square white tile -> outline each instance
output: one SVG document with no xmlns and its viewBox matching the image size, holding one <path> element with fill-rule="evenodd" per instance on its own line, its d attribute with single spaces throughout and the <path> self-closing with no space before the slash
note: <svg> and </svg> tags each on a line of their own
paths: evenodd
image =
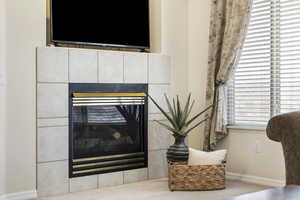
<svg viewBox="0 0 300 200">
<path fill-rule="evenodd" d="M 152 121 L 153 120 L 164 120 L 167 118 L 161 113 L 151 113 L 153 114 L 149 114 L 148 119 L 148 120 Z"/>
<path fill-rule="evenodd" d="M 151 150 L 156 150 L 167 149 L 170 145 L 171 141 L 172 133 L 162 126 L 156 122 L 154 121 L 149 121 L 148 124 L 148 149 Z M 163 123 L 168 124 L 168 122 L 166 121 L 160 121 Z"/>
<path fill-rule="evenodd" d="M 41 197 L 57 195 L 65 194 L 69 192 L 69 188 L 68 167 L 68 161 L 60 161 L 56 162 L 52 162 L 48 163 L 38 164 L 37 169 L 37 188 L 38 196 Z"/>
<path fill-rule="evenodd" d="M 170 84 L 171 80 L 171 58 L 168 56 L 161 55 L 157 54 L 152 54 L 150 55 L 149 56 L 149 84 Z"/>
<path fill-rule="evenodd" d="M 68 82 L 68 49 L 64 48 L 55 48 L 51 47 L 49 48 L 39 47 L 41 48 L 37 48 L 37 78 L 38 82 Z"/>
<path fill-rule="evenodd" d="M 66 118 L 44 118 L 40 119 L 37 119 L 37 126 L 40 127 L 51 127 L 64 126 L 68 126 L 68 120 L 70 119 Z"/>
<path fill-rule="evenodd" d="M 124 183 L 123 174 L 123 172 L 114 172 L 112 173 L 100 174 L 98 178 L 99 178 L 99 188 L 113 186 L 120 185 Z"/>
<path fill-rule="evenodd" d="M 64 160 L 68 159 L 68 141 L 69 143 L 68 136 L 68 127 L 48 127 L 46 128 L 38 128 L 38 142 L 37 140 L 38 146 L 38 150 L 37 148 L 38 156 L 38 162 L 46 162 L 53 161 Z"/>
<path fill-rule="evenodd" d="M 68 84 L 49 84 L 39 83 L 37 86 L 37 117 L 40 118 L 50 118 L 63 117 L 67 117 L 68 115 Z"/>
<path fill-rule="evenodd" d="M 98 176 L 96 175 L 92 175 L 94 176 L 87 176 L 75 178 L 71 178 L 70 181 L 70 192 L 78 192 L 88 190 L 94 189 L 98 188 Z"/>
<path fill-rule="evenodd" d="M 123 83 L 124 75 L 124 58 L 123 53 L 119 52 L 112 52 L 102 51 L 100 52 L 99 53 L 99 71 L 98 69 L 99 75 L 99 82 L 102 83 Z"/>
<path fill-rule="evenodd" d="M 125 83 L 147 83 L 148 81 L 148 55 L 144 53 L 125 53 L 124 56 L 124 77 Z"/>
<path fill-rule="evenodd" d="M 97 83 L 98 81 L 98 52 L 93 50 L 72 49 L 70 49 L 69 52 L 69 76 L 70 82 L 79 83 Z"/>
<path fill-rule="evenodd" d="M 149 172 L 149 179 L 154 179 L 163 178 L 167 177 L 167 163 L 166 154 L 166 150 L 157 150 L 155 151 L 150 151 L 149 154 L 149 166 L 148 164 Z"/>
<path fill-rule="evenodd" d="M 136 169 L 132 170 L 124 171 L 124 182 L 125 184 L 130 183 L 136 182 L 143 181 L 148 179 L 148 169 L 146 168 L 142 168 L 140 169 Z"/>
<path fill-rule="evenodd" d="M 170 93 L 170 86 L 168 85 L 149 85 L 149 94 L 160 106 L 161 107 L 165 110 L 167 110 L 167 103 L 166 103 L 164 94 L 166 94 L 169 98 L 172 97 Z M 149 112 L 150 114 L 157 113 L 161 113 L 159 109 L 155 106 L 153 102 L 149 99 Z"/>
</svg>

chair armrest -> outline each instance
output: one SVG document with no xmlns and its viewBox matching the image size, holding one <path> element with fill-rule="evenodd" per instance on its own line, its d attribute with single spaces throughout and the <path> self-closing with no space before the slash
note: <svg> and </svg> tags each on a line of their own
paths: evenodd
<svg viewBox="0 0 300 200">
<path fill-rule="evenodd" d="M 268 122 L 267 129 L 267 136 L 272 140 L 279 142 L 282 140 L 282 136 L 288 134 L 292 134 L 296 130 L 300 132 L 300 112 L 292 112 L 290 113 L 282 114 L 274 117 Z"/>
</svg>

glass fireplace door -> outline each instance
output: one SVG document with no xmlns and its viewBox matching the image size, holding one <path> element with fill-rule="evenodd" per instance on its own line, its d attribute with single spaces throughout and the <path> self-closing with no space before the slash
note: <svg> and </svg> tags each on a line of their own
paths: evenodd
<svg viewBox="0 0 300 200">
<path fill-rule="evenodd" d="M 74 175 L 79 174 L 103 172 L 121 169 L 123 167 L 145 166 L 144 157 L 145 142 L 144 141 L 145 101 L 146 95 L 138 93 L 130 93 L 126 94 L 114 93 L 110 94 L 102 93 L 75 93 L 72 99 L 72 121 L 70 138 L 72 155 L 72 167 Z"/>
</svg>

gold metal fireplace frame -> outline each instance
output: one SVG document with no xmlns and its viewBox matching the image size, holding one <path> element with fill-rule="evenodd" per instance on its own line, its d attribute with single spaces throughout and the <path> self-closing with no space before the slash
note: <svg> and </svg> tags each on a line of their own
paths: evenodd
<svg viewBox="0 0 300 200">
<path fill-rule="evenodd" d="M 73 162 L 80 162 L 91 161 L 104 159 L 117 158 L 122 158 L 130 156 L 137 156 L 144 155 L 144 152 L 137 152 L 139 153 L 123 154 L 115 155 L 107 156 L 93 157 L 89 158 L 77 159 L 73 159 Z"/>
<path fill-rule="evenodd" d="M 73 97 L 145 97 L 148 96 L 144 93 L 73 93 Z"/>
<path fill-rule="evenodd" d="M 72 159 L 73 163 L 72 167 L 73 169 L 72 174 L 75 175 L 94 172 L 100 172 L 110 170 L 119 169 L 129 167 L 134 167 L 145 166 L 145 158 L 143 157 L 138 157 L 140 156 L 144 156 L 144 152 L 137 152 L 139 153 L 122 154 L 118 155 L 104 156 L 88 158 L 78 159 Z M 116 160 L 104 161 L 108 159 L 113 159 L 111 158 L 117 158 L 120 160 Z M 120 164 L 117 166 L 107 166 L 105 165 L 110 165 L 112 164 Z M 85 169 L 89 167 L 98 167 L 94 169 Z M 85 163 L 88 162 L 92 162 L 90 161 L 95 161 L 97 162 L 89 163 Z M 128 162 L 136 162 L 134 163 L 129 163 L 128 165 Z"/>
<path fill-rule="evenodd" d="M 92 169 L 87 170 L 73 171 L 73 175 L 82 174 L 94 172 L 109 171 L 109 170 L 120 169 L 130 167 L 144 167 L 145 165 L 144 161 L 143 163 L 138 163 L 123 165 L 119 166 L 107 167 Z"/>
</svg>

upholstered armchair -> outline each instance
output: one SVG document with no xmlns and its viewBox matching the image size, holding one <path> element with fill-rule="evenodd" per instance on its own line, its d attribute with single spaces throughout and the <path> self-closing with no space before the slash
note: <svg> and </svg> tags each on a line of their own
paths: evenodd
<svg viewBox="0 0 300 200">
<path fill-rule="evenodd" d="M 295 184 L 300 185 L 300 112 L 294 112 L 290 113 L 284 114 L 273 117 L 269 122 L 267 128 L 267 136 L 272 140 L 279 142 L 281 142 L 283 149 L 285 161 L 286 171 L 286 183 L 287 185 L 291 184 Z"/>
</svg>

